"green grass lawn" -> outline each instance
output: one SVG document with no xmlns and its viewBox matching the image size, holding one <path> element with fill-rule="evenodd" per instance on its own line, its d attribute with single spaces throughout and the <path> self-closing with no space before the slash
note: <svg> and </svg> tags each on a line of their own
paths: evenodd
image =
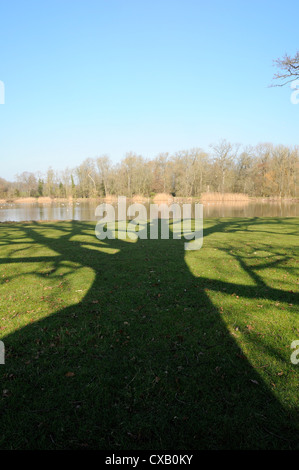
<svg viewBox="0 0 299 470">
<path fill-rule="evenodd" d="M 298 238 L 299 218 L 205 219 L 203 248 L 198 251 L 184 251 L 184 240 L 107 240 L 100 242 L 94 235 L 95 222 L 65 222 L 0 224 L 0 338 L 6 346 L 6 365 L 0 365 L 0 449 L 120 449 L 179 450 L 212 449 L 298 449 L 298 365 L 291 364 L 291 342 L 299 339 L 298 304 Z"/>
</svg>

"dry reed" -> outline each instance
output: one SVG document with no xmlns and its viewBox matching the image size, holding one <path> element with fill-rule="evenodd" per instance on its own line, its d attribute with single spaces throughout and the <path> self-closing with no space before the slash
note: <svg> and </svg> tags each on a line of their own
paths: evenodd
<svg viewBox="0 0 299 470">
<path fill-rule="evenodd" d="M 240 201 L 248 202 L 250 197 L 246 194 L 238 193 L 225 193 L 213 192 L 210 192 L 206 193 L 202 193 L 201 198 L 201 202 L 209 202 L 213 203 L 220 202 L 242 202 Z"/>
<path fill-rule="evenodd" d="M 165 193 L 159 193 L 155 195 L 153 199 L 153 202 L 159 204 L 165 203 L 168 204 L 173 202 L 173 196 L 169 194 Z"/>
</svg>

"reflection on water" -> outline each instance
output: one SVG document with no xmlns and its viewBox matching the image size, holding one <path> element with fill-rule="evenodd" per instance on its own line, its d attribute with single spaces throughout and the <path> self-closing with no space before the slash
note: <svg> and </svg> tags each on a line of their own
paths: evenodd
<svg viewBox="0 0 299 470">
<path fill-rule="evenodd" d="M 10 221 L 51 220 L 97 220 L 95 213 L 95 209 L 100 202 L 92 201 L 68 203 L 55 202 L 50 204 L 30 203 L 18 203 L 20 204 L 10 203 L 0 204 L 0 222 Z M 299 202 L 293 202 L 285 201 L 283 202 L 254 202 L 244 203 L 240 202 L 222 203 L 205 203 L 203 208 L 204 218 L 233 217 L 299 217 Z M 146 205 L 149 215 L 149 204 Z M 127 200 L 127 206 L 131 202 Z M 194 203 L 193 205 L 193 215 L 194 213 Z M 118 205 L 112 204 L 116 207 Z"/>
<path fill-rule="evenodd" d="M 278 202 L 258 201 L 243 203 L 239 202 L 208 204 L 210 203 L 204 204 L 204 218 L 227 217 L 295 217 L 299 216 L 299 202 L 282 201 Z"/>
</svg>

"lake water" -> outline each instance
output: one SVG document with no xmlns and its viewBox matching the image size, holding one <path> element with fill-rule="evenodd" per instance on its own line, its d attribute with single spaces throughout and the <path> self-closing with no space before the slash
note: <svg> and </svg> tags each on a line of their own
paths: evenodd
<svg viewBox="0 0 299 470">
<path fill-rule="evenodd" d="M 61 220 L 77 220 L 94 221 L 100 219 L 95 216 L 95 209 L 99 203 L 94 201 L 87 201 L 85 202 L 76 202 L 70 203 L 54 202 L 49 204 L 31 203 L 4 203 L 0 204 L 0 222 L 11 221 L 16 221 Z M 281 202 L 255 202 L 245 203 L 205 203 L 203 209 L 205 218 L 232 217 L 299 217 L 299 202 L 291 202 L 287 201 Z M 131 204 L 128 199 L 127 205 Z"/>
</svg>

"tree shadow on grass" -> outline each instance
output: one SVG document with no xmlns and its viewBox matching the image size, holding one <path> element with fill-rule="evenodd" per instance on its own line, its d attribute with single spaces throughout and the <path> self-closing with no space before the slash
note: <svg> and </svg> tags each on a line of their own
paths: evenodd
<svg viewBox="0 0 299 470">
<path fill-rule="evenodd" d="M 20 258 L 20 247 L 14 248 L 15 235 L 7 229 L 1 241 L 10 245 L 9 256 L 0 260 L 2 264 L 15 264 L 15 277 L 19 276 L 19 266 L 40 262 L 40 271 L 27 271 L 19 281 L 26 283 L 26 275 L 34 275 L 42 283 L 44 278 L 63 282 L 71 300 L 76 298 L 74 292 L 89 289 L 79 302 L 74 302 L 50 315 L 26 326 L 5 337 L 7 359 L 2 378 L 1 421 L 0 448 L 27 449 L 153 449 L 157 450 L 236 449 L 293 449 L 297 448 L 297 431 L 294 414 L 282 407 L 242 352 L 221 317 L 221 313 L 211 301 L 207 291 L 235 293 L 250 299 L 256 297 L 256 286 L 239 284 L 193 275 L 186 263 L 185 240 L 139 240 L 135 243 L 116 239 L 98 241 L 94 234 L 94 224 L 74 221 L 67 223 L 35 223 L 12 226 L 18 237 L 22 235 L 25 246 L 24 257 Z M 248 222 L 240 222 L 235 228 L 220 219 L 206 229 L 205 237 L 228 231 L 248 230 Z M 266 297 L 273 300 L 282 299 L 283 291 L 267 286 Z M 242 269 L 251 275 L 256 285 L 263 283 L 244 261 L 239 259 Z M 46 254 L 36 255 L 29 250 L 46 247 Z M 288 293 L 290 303 L 299 304 L 295 294 Z M 49 301 L 55 302 L 58 296 L 54 292 Z M 70 278 L 71 274 L 77 276 L 76 282 Z M 86 278 L 86 269 L 93 275 Z M 202 259 L 198 251 L 198 264 Z"/>
</svg>

